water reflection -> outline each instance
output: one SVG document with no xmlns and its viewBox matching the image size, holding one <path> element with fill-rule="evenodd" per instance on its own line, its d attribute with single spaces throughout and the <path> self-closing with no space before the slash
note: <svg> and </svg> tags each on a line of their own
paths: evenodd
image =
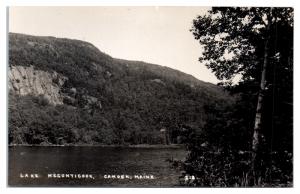
<svg viewBox="0 0 300 194">
<path fill-rule="evenodd" d="M 185 158 L 186 152 L 181 148 L 130 148 L 86 147 L 9 147 L 9 185 L 14 186 L 98 186 L 103 187 L 107 186 L 134 187 L 140 186 L 153 187 L 161 186 L 168 187 L 178 185 L 178 181 L 180 174 L 179 170 L 172 168 L 170 163 L 166 161 L 171 158 L 175 158 L 181 160 Z M 70 178 L 70 174 L 90 175 L 95 178 Z M 49 174 L 61 175 L 65 177 L 48 178 Z M 39 178 L 30 178 L 33 174 L 38 174 Z M 115 177 L 108 177 L 108 175 L 115 175 Z M 152 180 L 150 176 L 156 177 Z M 22 179 L 19 175 L 22 174 Z"/>
</svg>

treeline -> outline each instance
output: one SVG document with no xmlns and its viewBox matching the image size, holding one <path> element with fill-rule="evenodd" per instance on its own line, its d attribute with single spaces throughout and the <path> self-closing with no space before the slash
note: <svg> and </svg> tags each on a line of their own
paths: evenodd
<svg viewBox="0 0 300 194">
<path fill-rule="evenodd" d="M 187 104 L 192 102 L 176 102 L 179 104 L 171 104 L 168 99 L 169 105 L 162 101 L 156 102 L 155 100 L 142 103 L 138 105 L 131 101 L 130 104 L 124 102 L 120 102 L 109 110 L 105 109 L 97 109 L 92 112 L 86 109 L 67 105 L 53 105 L 49 103 L 47 99 L 42 96 L 31 96 L 33 95 L 21 96 L 10 93 L 9 98 L 9 144 L 16 144 L 43 145 L 75 145 L 86 144 L 93 145 L 102 144 L 107 145 L 116 144 L 120 145 L 141 144 L 165 144 L 165 134 L 159 131 L 163 128 L 166 129 L 169 143 L 184 143 L 185 138 L 184 133 L 185 128 L 192 126 L 196 127 L 198 132 L 202 129 L 197 127 L 203 125 L 205 116 L 201 111 L 200 105 L 195 111 L 194 104 Z M 187 105 L 191 108 L 182 108 Z M 134 106 L 131 110 L 131 105 Z"/>
</svg>

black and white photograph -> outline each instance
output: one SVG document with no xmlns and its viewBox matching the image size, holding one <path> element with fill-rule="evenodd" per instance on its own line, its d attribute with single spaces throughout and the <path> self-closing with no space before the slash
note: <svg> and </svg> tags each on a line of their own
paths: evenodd
<svg viewBox="0 0 300 194">
<path fill-rule="evenodd" d="M 294 7 L 226 6 L 28 6 L 8 6 L 7 58 L 7 187 L 79 187 L 182 188 L 279 188 L 294 188 L 294 182 L 294 41 Z"/>
</svg>

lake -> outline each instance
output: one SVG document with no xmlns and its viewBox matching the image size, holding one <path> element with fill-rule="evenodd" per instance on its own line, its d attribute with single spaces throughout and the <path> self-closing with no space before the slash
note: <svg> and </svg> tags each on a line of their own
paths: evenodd
<svg viewBox="0 0 300 194">
<path fill-rule="evenodd" d="M 101 187 L 168 187 L 179 186 L 179 178 L 181 175 L 180 170 L 173 167 L 167 160 L 172 158 L 178 160 L 184 160 L 187 152 L 182 148 L 127 148 L 105 147 L 73 147 L 69 146 L 63 147 L 45 147 L 15 146 L 9 148 L 9 153 L 8 184 L 11 186 L 78 186 Z"/>
</svg>

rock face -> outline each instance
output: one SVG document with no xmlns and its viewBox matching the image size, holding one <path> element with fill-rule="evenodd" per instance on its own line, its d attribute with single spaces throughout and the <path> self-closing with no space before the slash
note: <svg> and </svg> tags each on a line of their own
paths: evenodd
<svg viewBox="0 0 300 194">
<path fill-rule="evenodd" d="M 30 94 L 36 96 L 43 95 L 50 103 L 54 105 L 63 104 L 63 97 L 60 93 L 60 89 L 64 83 L 68 79 L 56 72 L 49 73 L 49 72 L 33 69 L 35 68 L 31 66 L 27 67 L 23 66 L 11 66 L 8 74 L 9 82 L 9 86 L 8 84 L 9 89 L 16 93 L 22 96 Z"/>
<path fill-rule="evenodd" d="M 154 79 L 150 81 L 153 82 L 164 85 L 165 86 L 167 85 L 160 79 Z"/>
<path fill-rule="evenodd" d="M 73 88 L 69 89 L 67 93 L 63 93 L 62 90 L 63 85 L 68 78 L 54 71 L 50 73 L 45 71 L 35 69 L 33 66 L 25 67 L 27 66 L 11 66 L 8 74 L 9 82 L 8 86 L 10 90 L 17 94 L 22 96 L 29 95 L 38 96 L 42 96 L 48 100 L 50 104 L 55 105 L 67 104 L 73 106 L 75 106 L 76 101 L 75 97 L 77 94 L 77 89 Z M 84 108 L 87 109 L 96 108 L 101 109 L 102 107 L 101 102 L 95 97 L 86 94 L 82 94 L 82 98 L 84 101 Z"/>
</svg>

